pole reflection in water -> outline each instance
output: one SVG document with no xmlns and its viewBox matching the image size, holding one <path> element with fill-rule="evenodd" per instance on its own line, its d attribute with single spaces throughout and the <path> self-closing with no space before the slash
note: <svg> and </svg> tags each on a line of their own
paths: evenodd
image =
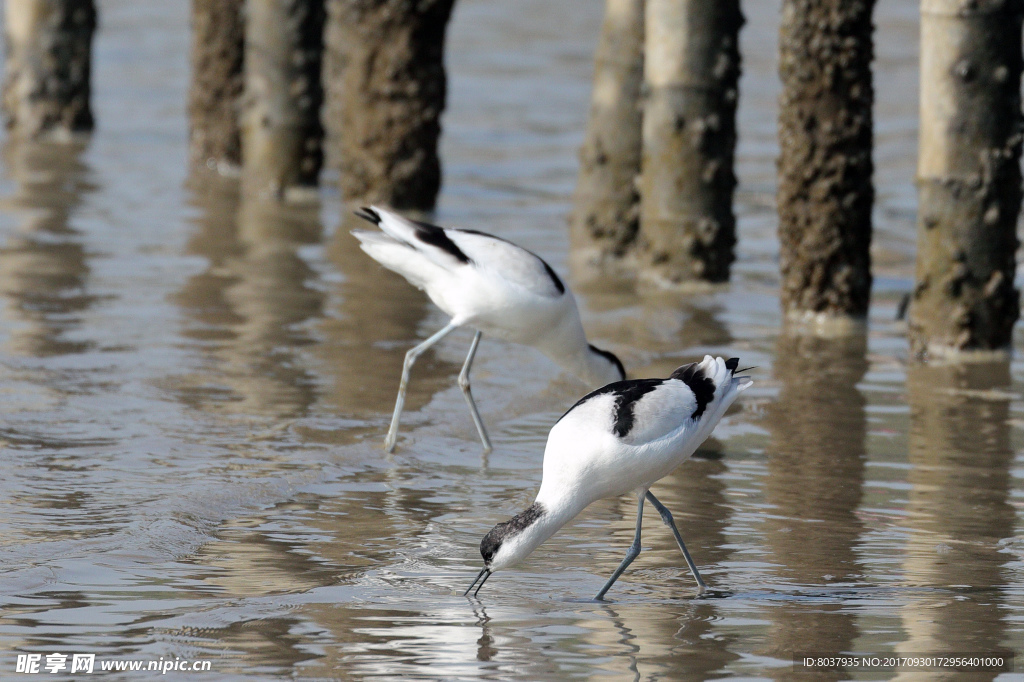
<svg viewBox="0 0 1024 682">
<path fill-rule="evenodd" d="M 38 357 L 85 352 L 95 345 L 86 340 L 70 338 L 81 325 L 83 316 L 97 298 L 87 292 L 89 268 L 82 236 L 70 223 L 70 218 L 88 194 L 97 188 L 89 180 L 89 169 L 81 159 L 86 147 L 78 143 L 48 144 L 8 138 L 4 143 L 2 153 L 8 173 L 17 183 L 15 195 L 3 198 L 0 209 L 18 215 L 21 223 L 0 248 L 0 293 L 5 299 L 5 345 L 11 354 Z"/>
<path fill-rule="evenodd" d="M 603 668 L 635 679 L 710 679 L 724 671 L 730 663 L 740 657 L 730 650 L 734 638 L 716 633 L 716 623 L 719 619 L 717 606 L 711 601 L 692 599 L 678 602 L 680 595 L 674 594 L 661 600 L 648 594 L 647 599 L 655 599 L 655 603 L 639 603 L 602 605 L 592 620 L 579 621 L 579 625 L 588 631 L 588 643 L 594 651 L 611 658 Z"/>
<path fill-rule="evenodd" d="M 863 570 L 855 550 L 864 529 L 856 511 L 862 499 L 865 474 L 866 400 L 857 387 L 867 371 L 866 336 L 862 331 L 832 338 L 783 331 L 777 342 L 773 374 L 782 384 L 778 399 L 770 408 L 764 424 L 771 434 L 766 460 L 768 473 L 764 486 L 765 501 L 770 505 L 764 524 L 768 547 L 781 583 L 798 586 L 792 602 L 773 605 L 764 612 L 773 624 L 767 632 L 768 654 L 782 660 L 790 660 L 794 652 L 850 652 L 858 634 L 856 612 L 844 606 L 836 588 L 849 589 L 860 583 Z M 772 671 L 775 678 L 786 679 L 800 676 L 787 666 Z M 830 672 L 818 679 L 833 679 Z M 780 588 L 793 594 L 792 586 Z"/>
<path fill-rule="evenodd" d="M 7 138 L 0 150 L 7 176 L 14 180 L 13 194 L 0 198 L 0 219 L 12 223 L 2 225 L 4 238 L 0 246 L 0 298 L 2 302 L 0 340 L 6 355 L 40 360 L 23 365 L 4 361 L 0 366 L 7 385 L 3 393 L 4 424 L 0 425 L 0 444 L 4 451 L 20 450 L 18 462 L 27 468 L 7 472 L 7 510 L 0 522 L 0 535 L 10 543 L 33 536 L 48 540 L 100 537 L 110 533 L 111 516 L 117 516 L 116 504 L 97 505 L 93 490 L 86 486 L 69 487 L 65 481 L 69 471 L 81 471 L 82 463 L 62 454 L 72 447 L 108 446 L 111 441 L 88 434 L 89 428 L 64 426 L 40 414 L 66 403 L 68 394 L 85 390 L 95 379 L 81 369 L 88 361 L 46 363 L 46 359 L 95 351 L 96 343 L 86 336 L 85 318 L 99 298 L 89 292 L 90 269 L 84 235 L 71 224 L 74 215 L 95 187 L 90 169 L 83 160 L 84 143 L 53 144 Z"/>
<path fill-rule="evenodd" d="M 208 269 L 190 278 L 174 300 L 185 309 L 188 322 L 183 334 L 201 345 L 208 354 L 208 366 L 193 375 L 181 378 L 180 397 L 187 403 L 207 409 L 221 409 L 246 414 L 297 416 L 304 414 L 316 398 L 315 382 L 300 356 L 300 349 L 313 341 L 304 323 L 322 316 L 324 295 L 311 284 L 317 275 L 298 253 L 301 246 L 317 243 L 322 233 L 317 206 L 291 207 L 253 196 L 238 197 L 235 183 L 209 178 L 193 181 L 194 200 L 201 208 L 197 232 L 189 242 L 188 251 L 208 259 Z"/>
<path fill-rule="evenodd" d="M 1009 503 L 1013 454 L 1010 433 L 1010 374 L 1008 362 L 976 363 L 953 366 L 911 366 L 908 371 L 908 398 L 911 405 L 909 499 L 906 523 L 911 532 L 902 567 L 909 585 L 935 588 L 935 595 L 910 600 L 900 609 L 905 637 L 896 650 L 905 655 L 958 652 L 981 653 L 1001 651 L 1006 631 L 1007 607 L 1001 590 L 1007 581 L 1005 565 L 1011 556 L 1000 551 L 1000 540 L 1014 536 L 1015 511 Z M 970 679 L 992 679 L 997 674 L 992 671 Z"/>
</svg>

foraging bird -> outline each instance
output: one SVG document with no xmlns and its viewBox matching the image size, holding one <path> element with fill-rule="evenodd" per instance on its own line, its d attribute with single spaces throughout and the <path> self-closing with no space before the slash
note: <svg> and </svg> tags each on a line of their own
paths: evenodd
<svg viewBox="0 0 1024 682">
<path fill-rule="evenodd" d="M 477 330 L 458 379 L 486 453 L 493 449 L 471 393 L 469 372 L 483 333 L 534 347 L 593 387 L 625 378 L 624 367 L 615 355 L 587 343 L 574 297 L 551 267 L 541 257 L 500 238 L 476 231 L 444 228 L 412 220 L 378 207 L 362 207 L 356 215 L 378 226 L 381 231 L 353 230 L 363 250 L 382 265 L 402 275 L 451 317 L 450 323 L 406 354 L 395 410 L 384 445 L 390 453 L 394 448 L 410 372 L 417 357 L 458 327 L 466 325 Z"/>
<path fill-rule="evenodd" d="M 550 431 L 544 454 L 542 483 L 534 504 L 512 518 L 495 526 L 483 539 L 479 548 L 485 565 L 465 594 L 479 582 L 475 595 L 492 573 L 520 562 L 591 503 L 600 499 L 635 492 L 638 502 L 635 536 L 626 556 L 595 598 L 599 601 L 640 552 L 642 516 L 645 499 L 654 505 L 666 525 L 670 527 L 701 592 L 706 586 L 686 548 L 669 510 L 648 490 L 652 484 L 675 470 L 711 433 L 727 409 L 752 382 L 747 376 L 737 376 L 738 358 L 726 360 L 705 356 L 702 362 L 681 366 L 666 379 L 644 379 L 614 382 L 585 396 L 564 414 Z"/>
</svg>

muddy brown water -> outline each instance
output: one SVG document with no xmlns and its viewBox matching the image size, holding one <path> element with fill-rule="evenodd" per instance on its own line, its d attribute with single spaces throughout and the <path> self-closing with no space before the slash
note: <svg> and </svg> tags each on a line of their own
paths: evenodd
<svg viewBox="0 0 1024 682">
<path fill-rule="evenodd" d="M 96 135 L 79 151 L 4 142 L 0 170 L 0 438 L 3 448 L 0 484 L 0 679 L 15 677 L 16 654 L 95 653 L 98 660 L 209 659 L 213 670 L 187 679 L 704 679 L 716 677 L 840 679 L 847 673 L 795 673 L 794 652 L 904 654 L 1023 650 L 1024 567 L 1021 360 L 959 368 L 908 366 L 903 323 L 893 321 L 900 297 L 912 287 L 915 199 L 917 1 L 895 0 L 878 5 L 875 287 L 869 329 L 852 337 L 808 338 L 780 332 L 774 207 L 776 1 L 747 2 L 739 130 L 739 255 L 732 285 L 700 296 L 589 289 L 579 293 L 585 324 L 594 341 L 619 353 L 633 376 L 659 376 L 705 353 L 739 355 L 757 380 L 697 457 L 654 488 L 675 515 L 714 595 L 699 600 L 671 537 L 650 512 L 641 555 L 602 604 L 588 602 L 620 560 L 632 537 L 632 498 L 596 503 L 519 567 L 493 576 L 476 602 L 459 596 L 480 567 L 477 543 L 490 526 L 528 505 L 537 489 L 546 430 L 584 388 L 532 350 L 484 340 L 476 362 L 474 390 L 497 447 L 484 461 L 455 379 L 471 334 L 459 332 L 415 366 L 399 450 L 390 458 L 381 451 L 404 351 L 445 322 L 420 293 L 358 252 L 329 175 L 318 206 L 275 211 L 237 197 L 231 184 L 186 176 L 187 3 L 143 3 L 102 1 L 95 74 Z M 438 221 L 493 231 L 533 249 L 565 273 L 567 213 L 589 93 L 590 62 L 603 4 L 459 0 L 449 37 L 450 96 L 442 151 L 446 172 Z M 888 680 L 895 671 L 867 671 L 856 676 Z"/>
</svg>

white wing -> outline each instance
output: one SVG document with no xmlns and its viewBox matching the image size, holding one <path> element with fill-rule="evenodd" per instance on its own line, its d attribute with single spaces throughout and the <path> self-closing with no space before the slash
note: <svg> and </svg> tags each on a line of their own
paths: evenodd
<svg viewBox="0 0 1024 682">
<path fill-rule="evenodd" d="M 542 259 L 531 252 L 503 239 L 483 233 L 468 230 L 446 229 L 446 234 L 471 260 L 482 271 L 490 271 L 506 281 L 535 295 L 552 298 L 557 298 L 565 294 L 565 286 L 551 267 Z"/>
</svg>

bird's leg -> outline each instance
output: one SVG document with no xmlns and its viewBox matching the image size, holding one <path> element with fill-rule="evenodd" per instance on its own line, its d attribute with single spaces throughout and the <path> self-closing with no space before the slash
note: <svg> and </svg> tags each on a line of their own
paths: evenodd
<svg viewBox="0 0 1024 682">
<path fill-rule="evenodd" d="M 704 592 L 707 587 L 702 579 L 696 566 L 691 557 L 675 524 L 671 513 L 649 490 L 646 494 L 646 496 L 656 508 L 665 524 L 670 527 L 689 567 L 699 587 L 700 592 Z"/>
<path fill-rule="evenodd" d="M 400 385 L 392 420 L 385 441 L 385 450 L 390 453 L 394 450 L 401 414 L 403 407 L 411 369 L 419 355 L 453 331 L 459 325 L 449 324 L 420 344 L 411 349 L 406 353 Z"/>
<path fill-rule="evenodd" d="M 606 593 L 624 571 L 641 552 L 641 533 L 643 509 L 645 497 L 644 495 L 639 495 L 635 536 L 633 541 L 628 550 L 625 558 L 596 596 L 594 600 L 601 601 Z"/>
<path fill-rule="evenodd" d="M 477 331 L 472 341 L 466 360 L 458 378 L 458 384 L 469 406 L 473 420 L 475 424 L 482 442 L 485 455 L 492 451 L 492 446 L 484 425 L 472 396 L 469 377 L 472 364 L 480 341 L 482 337 L 482 332 Z"/>
</svg>

